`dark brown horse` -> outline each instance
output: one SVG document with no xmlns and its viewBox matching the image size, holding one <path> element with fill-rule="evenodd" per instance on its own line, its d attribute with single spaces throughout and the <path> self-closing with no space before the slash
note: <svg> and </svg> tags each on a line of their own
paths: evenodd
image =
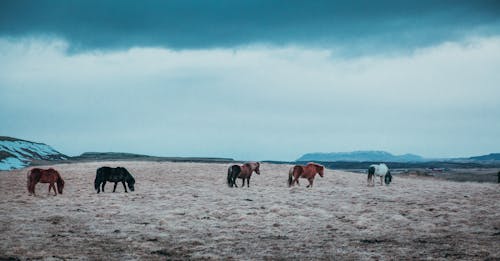
<svg viewBox="0 0 500 261">
<path fill-rule="evenodd" d="M 310 162 L 305 166 L 296 165 L 289 170 L 289 176 L 288 183 L 289 187 L 293 186 L 296 182 L 298 186 L 299 184 L 298 178 L 304 178 L 308 179 L 309 183 L 310 184 L 306 187 L 312 187 L 313 185 L 313 181 L 316 174 L 319 174 L 322 178 L 324 174 L 324 166 L 323 166 L 319 164 Z"/>
<path fill-rule="evenodd" d="M 28 191 L 30 195 L 35 195 L 35 185 L 40 182 L 41 183 L 49 183 L 49 191 L 48 189 L 49 195 L 52 188 L 55 196 L 57 193 L 62 194 L 64 186 L 64 181 L 60 175 L 56 170 L 52 168 L 46 169 L 36 168 L 32 168 L 34 169 L 29 170 L 27 174 L 27 185 Z M 57 182 L 57 192 L 55 185 Z"/>
<path fill-rule="evenodd" d="M 247 182 L 247 187 L 249 187 L 249 181 L 253 172 L 255 171 L 255 173 L 260 175 L 260 163 L 258 162 L 247 162 L 240 166 L 241 165 L 233 165 L 228 168 L 228 173 L 227 180 L 228 186 L 233 187 L 233 186 L 238 187 L 236 184 L 236 178 L 239 178 L 243 180 L 242 187 L 244 187 L 245 181 L 246 178 Z"/>
</svg>

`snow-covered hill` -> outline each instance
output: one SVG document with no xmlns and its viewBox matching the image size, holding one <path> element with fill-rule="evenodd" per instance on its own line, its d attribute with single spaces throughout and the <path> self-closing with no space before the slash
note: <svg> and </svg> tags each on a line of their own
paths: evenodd
<svg viewBox="0 0 500 261">
<path fill-rule="evenodd" d="M 0 170 L 9 170 L 21 168 L 28 166 L 34 160 L 65 160 L 67 157 L 46 144 L 27 141 L 9 137 L 0 136 Z"/>
</svg>

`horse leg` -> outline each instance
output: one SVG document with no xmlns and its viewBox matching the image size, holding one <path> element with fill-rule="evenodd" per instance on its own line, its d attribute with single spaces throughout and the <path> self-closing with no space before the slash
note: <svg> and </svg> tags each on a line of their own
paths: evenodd
<svg viewBox="0 0 500 261">
<path fill-rule="evenodd" d="M 49 183 L 48 191 L 48 195 L 50 195 L 50 192 L 52 187 L 52 183 Z"/>
<path fill-rule="evenodd" d="M 249 187 L 249 184 L 250 178 L 247 178 L 247 187 Z"/>
<path fill-rule="evenodd" d="M 310 178 L 307 180 L 309 181 L 309 185 L 306 187 L 308 188 L 313 186 L 313 180 L 314 179 Z"/>
<path fill-rule="evenodd" d="M 114 184 L 113 193 L 116 191 L 117 183 L 119 182 L 115 182 Z"/>
<path fill-rule="evenodd" d="M 300 186 L 299 181 L 298 182 L 299 177 L 295 177 L 292 183 L 292 185 L 296 183 L 299 187 Z"/>
<path fill-rule="evenodd" d="M 54 196 L 57 196 L 57 191 L 55 185 L 55 183 L 50 183 L 50 187 L 51 185 L 54 193 Z"/>
<path fill-rule="evenodd" d="M 242 181 L 242 189 L 244 186 L 245 182 L 245 178 L 243 178 Z"/>
<path fill-rule="evenodd" d="M 126 186 L 124 181 L 122 181 L 123 186 L 126 194 L 127 193 L 128 193 Z"/>
<path fill-rule="evenodd" d="M 102 189 L 101 189 L 104 194 L 105 191 L 105 187 L 106 181 L 103 181 L 102 185 Z"/>
</svg>

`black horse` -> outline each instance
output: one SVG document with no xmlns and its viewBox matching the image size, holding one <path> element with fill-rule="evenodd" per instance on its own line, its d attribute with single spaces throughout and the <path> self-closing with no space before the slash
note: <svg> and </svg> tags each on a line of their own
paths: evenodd
<svg viewBox="0 0 500 261">
<path fill-rule="evenodd" d="M 125 168 L 121 167 L 114 168 L 108 167 L 102 167 L 97 169 L 96 176 L 94 184 L 98 194 L 102 183 L 102 192 L 104 192 L 104 188 L 107 181 L 116 183 L 114 185 L 113 192 L 115 192 L 118 182 L 122 182 L 125 192 L 128 192 L 125 183 L 126 181 L 130 191 L 134 191 L 135 180 L 129 172 Z"/>
<path fill-rule="evenodd" d="M 229 187 L 234 187 L 232 186 L 238 187 L 236 184 L 236 180 L 241 172 L 241 167 L 238 165 L 233 165 L 228 168 L 227 181 L 227 183 Z"/>
</svg>

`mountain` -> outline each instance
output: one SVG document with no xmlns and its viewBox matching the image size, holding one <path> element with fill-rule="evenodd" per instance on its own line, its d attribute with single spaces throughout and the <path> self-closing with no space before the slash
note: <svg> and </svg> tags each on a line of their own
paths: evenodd
<svg viewBox="0 0 500 261">
<path fill-rule="evenodd" d="M 62 154 L 46 144 L 23 140 L 10 137 L 0 136 L 0 170 L 8 170 L 22 168 L 30 165 L 32 161 L 39 160 L 64 160 L 68 158 L 66 155 Z"/>
<path fill-rule="evenodd" d="M 479 161 L 500 161 L 500 153 L 489 153 L 491 154 L 479 156 L 469 157 L 470 160 Z"/>
<path fill-rule="evenodd" d="M 426 160 L 420 156 L 412 154 L 396 155 L 383 151 L 355 151 L 353 152 L 344 152 L 322 153 L 307 153 L 300 157 L 297 161 L 321 161 L 325 162 L 330 161 L 365 162 L 420 162 Z"/>
</svg>

